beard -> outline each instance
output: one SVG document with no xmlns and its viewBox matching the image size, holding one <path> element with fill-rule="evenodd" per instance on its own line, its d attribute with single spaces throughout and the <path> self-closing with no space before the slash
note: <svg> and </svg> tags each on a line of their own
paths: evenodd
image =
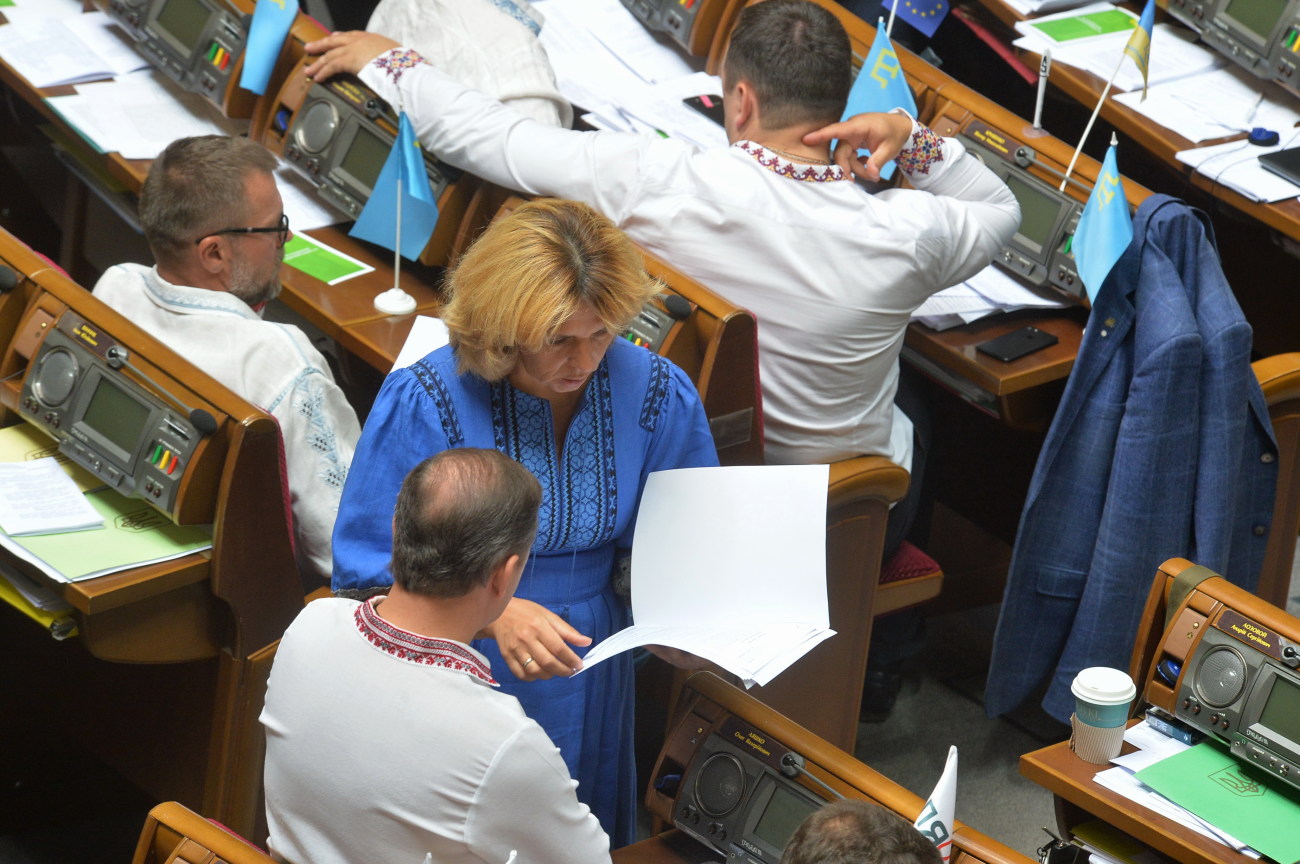
<svg viewBox="0 0 1300 864">
<path fill-rule="evenodd" d="M 275 299 L 281 291 L 280 266 L 283 256 L 282 252 L 277 258 L 274 270 L 271 274 L 257 274 L 246 256 L 238 256 L 233 262 L 230 281 L 229 292 L 242 300 L 251 307 L 255 307 Z"/>
</svg>

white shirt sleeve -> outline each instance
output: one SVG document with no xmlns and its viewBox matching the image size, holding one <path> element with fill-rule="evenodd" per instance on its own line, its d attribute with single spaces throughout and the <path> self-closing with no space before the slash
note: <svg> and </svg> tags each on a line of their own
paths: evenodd
<svg viewBox="0 0 1300 864">
<path fill-rule="evenodd" d="M 446 162 L 502 186 L 525 194 L 570 198 L 591 204 L 621 225 L 645 173 L 639 168 L 646 156 L 658 147 L 691 150 L 683 141 L 661 141 L 649 149 L 643 136 L 612 132 L 583 132 L 547 126 L 521 115 L 496 100 L 467 87 L 425 62 L 396 67 L 388 58 L 410 56 L 408 49 L 394 49 L 365 67 L 358 77 L 392 105 L 420 106 L 409 113 L 421 143 Z"/>
<path fill-rule="evenodd" d="M 468 848 L 486 862 L 506 862 L 512 850 L 518 851 L 518 861 L 530 864 L 610 864 L 609 842 L 596 817 L 575 797 L 576 782 L 571 779 L 558 750 L 536 723 L 528 720 L 499 750 L 482 783 L 466 821 L 465 835 Z"/>
<path fill-rule="evenodd" d="M 917 249 L 922 265 L 935 276 L 935 284 L 944 287 L 963 281 L 983 269 L 1020 226 L 1019 204 L 1010 189 L 978 159 L 969 153 L 961 142 L 952 138 L 943 138 L 914 119 L 912 137 L 899 155 L 897 163 L 914 187 L 931 195 L 931 230 L 918 237 Z M 880 193 L 884 198 L 896 193 L 898 189 Z"/>
</svg>

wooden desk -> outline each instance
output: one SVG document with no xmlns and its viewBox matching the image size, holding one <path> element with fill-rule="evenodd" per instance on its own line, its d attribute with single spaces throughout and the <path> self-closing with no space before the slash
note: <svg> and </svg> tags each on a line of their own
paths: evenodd
<svg viewBox="0 0 1300 864">
<path fill-rule="evenodd" d="M 1195 143 L 1155 123 L 1134 110 L 1116 101 L 1111 95 L 1104 103 L 1100 116 L 1196 188 L 1231 206 L 1246 216 L 1296 241 L 1300 241 L 1300 197 L 1268 205 L 1256 203 L 1200 174 L 1175 159 L 1177 151 L 1244 138 L 1244 133 L 1215 140 Z M 1107 82 L 1092 73 L 1061 63 L 1054 63 L 1048 81 L 1091 111 Z M 1026 18 L 1002 0 L 980 0 L 981 5 L 1000 21 L 1010 27 Z M 1034 68 L 1038 67 L 1040 56 L 1034 52 L 1016 49 L 1018 55 Z M 1173 21 L 1160 10 L 1158 20 Z M 1090 141 L 1096 147 L 1104 146 L 1104 141 Z"/>
<path fill-rule="evenodd" d="M 1069 836 L 1074 826 L 1093 818 L 1100 818 L 1182 864 L 1250 864 L 1253 860 L 1223 845 L 1210 840 L 1097 784 L 1092 777 L 1108 767 L 1085 762 L 1071 751 L 1067 741 L 1021 756 L 1020 773 L 1053 793 L 1056 806 L 1058 826 L 1062 836 Z"/>
</svg>

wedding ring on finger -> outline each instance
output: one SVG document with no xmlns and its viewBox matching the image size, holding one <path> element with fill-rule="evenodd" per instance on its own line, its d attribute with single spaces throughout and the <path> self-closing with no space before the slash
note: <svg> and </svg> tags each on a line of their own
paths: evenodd
<svg viewBox="0 0 1300 864">
<path fill-rule="evenodd" d="M 534 658 L 528 657 L 522 662 L 521 667 L 522 669 L 526 670 L 530 664 L 534 663 Z"/>
</svg>

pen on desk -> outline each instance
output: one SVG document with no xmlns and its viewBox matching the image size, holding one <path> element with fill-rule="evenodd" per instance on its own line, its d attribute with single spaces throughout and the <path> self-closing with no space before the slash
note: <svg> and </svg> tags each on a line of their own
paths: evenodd
<svg viewBox="0 0 1300 864">
<path fill-rule="evenodd" d="M 1042 112 L 1047 84 L 1051 66 L 1051 48 L 1045 50 L 1040 62 L 1039 79 L 1033 123 L 1034 128 L 1041 129 Z"/>
<path fill-rule="evenodd" d="M 1262 89 L 1257 96 L 1248 106 L 1242 121 L 1242 128 L 1249 130 L 1253 125 L 1254 117 L 1263 101 L 1265 95 Z"/>
</svg>

